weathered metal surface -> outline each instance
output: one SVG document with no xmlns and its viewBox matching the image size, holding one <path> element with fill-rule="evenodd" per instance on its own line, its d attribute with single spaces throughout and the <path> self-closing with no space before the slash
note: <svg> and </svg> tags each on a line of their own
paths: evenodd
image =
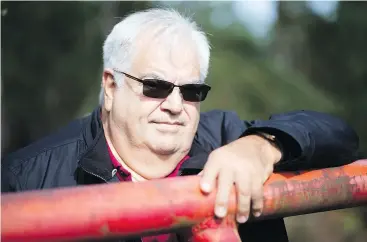
<svg viewBox="0 0 367 242">
<path fill-rule="evenodd" d="M 235 214 L 230 214 L 223 219 L 218 219 L 214 217 L 210 217 L 205 219 L 201 222 L 188 229 L 188 230 L 180 234 L 180 238 L 182 238 L 182 242 L 237 242 L 241 242 L 240 236 L 239 236 L 237 228 L 237 224 L 235 221 Z"/>
<path fill-rule="evenodd" d="M 292 216 L 300 214 L 310 213 L 328 210 L 358 206 L 358 205 L 367 204 L 367 160 L 361 160 L 352 164 L 341 167 L 323 169 L 306 172 L 301 172 L 297 174 L 283 173 L 285 174 L 273 174 L 266 183 L 266 188 L 264 191 L 265 202 L 263 216 L 258 219 L 267 219 L 273 216 L 280 217 Z"/>
<path fill-rule="evenodd" d="M 218 236 L 237 236 L 232 225 L 225 226 L 217 230 L 223 233 L 214 237 L 210 235 L 216 227 L 212 225 L 208 227 L 204 222 L 212 221 L 215 197 L 215 193 L 206 196 L 201 193 L 199 187 L 199 177 L 195 176 L 186 177 L 170 178 L 139 183 L 120 183 L 37 191 L 2 195 L 1 207 L 2 217 L 1 229 L 2 241 L 49 241 L 75 241 L 85 239 L 94 239 L 137 236 L 144 234 L 172 231 L 178 228 L 194 226 L 192 241 L 220 241 Z M 265 204 L 263 215 L 259 219 L 267 219 L 273 217 L 279 217 L 358 206 L 367 203 L 367 160 L 361 160 L 342 167 L 298 173 L 291 173 L 273 174 L 266 183 L 264 189 Z M 235 194 L 232 190 L 229 212 L 233 215 L 235 210 Z M 228 242 L 241 240 L 227 237 Z"/>
<path fill-rule="evenodd" d="M 268 219 L 274 217 L 282 217 L 336 209 L 340 208 L 344 208 L 367 204 L 367 160 L 361 160 L 350 165 L 342 167 L 333 168 L 296 173 L 287 173 L 273 174 L 265 184 L 264 193 L 264 210 L 262 216 L 255 220 Z M 241 241 L 236 230 L 237 226 L 234 223 L 234 216 L 230 216 L 226 218 L 227 222 L 223 223 L 219 223 L 212 217 L 206 219 L 202 222 L 193 226 L 190 232 L 185 232 L 189 235 L 184 240 L 197 242 L 224 241 L 236 242 Z"/>
</svg>

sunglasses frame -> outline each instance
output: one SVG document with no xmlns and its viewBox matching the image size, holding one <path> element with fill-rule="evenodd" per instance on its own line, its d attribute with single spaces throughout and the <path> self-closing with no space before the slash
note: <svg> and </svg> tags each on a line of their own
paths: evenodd
<svg viewBox="0 0 367 242">
<path fill-rule="evenodd" d="M 208 93 L 211 89 L 210 85 L 204 84 L 191 84 L 177 85 L 173 83 L 164 80 L 158 79 L 153 78 L 144 80 L 141 79 L 124 72 L 116 69 L 112 69 L 116 72 L 122 74 L 131 79 L 143 84 L 143 88 L 144 88 L 150 84 L 147 84 L 147 81 L 158 81 L 162 83 L 166 84 L 172 88 L 163 91 L 167 91 L 167 94 L 160 96 L 155 97 L 154 95 L 147 95 L 143 89 L 143 95 L 153 98 L 167 98 L 172 92 L 175 87 L 179 88 L 184 100 L 186 101 L 195 102 L 201 102 L 205 100 Z M 184 88 L 190 87 L 188 86 L 195 87 L 195 89 L 205 89 L 203 90 L 199 90 L 198 92 L 204 93 L 204 97 L 199 98 L 196 100 L 188 98 L 189 94 L 185 94 L 187 89 Z"/>
</svg>

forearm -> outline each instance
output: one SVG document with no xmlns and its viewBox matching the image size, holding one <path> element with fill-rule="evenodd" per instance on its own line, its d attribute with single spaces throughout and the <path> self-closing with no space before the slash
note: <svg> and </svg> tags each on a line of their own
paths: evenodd
<svg viewBox="0 0 367 242">
<path fill-rule="evenodd" d="M 252 122 L 248 129 L 244 132 L 243 136 L 249 135 L 261 131 L 275 136 L 280 145 L 283 156 L 281 161 L 276 164 L 275 170 L 295 170 L 319 168 L 343 165 L 353 161 L 358 150 L 358 138 L 353 129 L 340 119 L 330 115 L 311 111 L 300 111 L 283 114 L 274 115 L 268 120 Z"/>
</svg>

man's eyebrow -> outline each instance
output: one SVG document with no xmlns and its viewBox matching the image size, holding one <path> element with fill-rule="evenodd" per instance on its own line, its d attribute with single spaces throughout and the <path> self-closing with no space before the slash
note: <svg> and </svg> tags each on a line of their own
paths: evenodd
<svg viewBox="0 0 367 242">
<path fill-rule="evenodd" d="M 151 73 L 149 74 L 145 74 L 140 77 L 140 79 L 155 79 L 167 81 L 169 81 L 157 74 Z M 204 82 L 200 80 L 196 79 L 191 79 L 193 80 L 186 81 L 188 82 L 184 84 L 203 84 Z"/>
<path fill-rule="evenodd" d="M 145 74 L 140 77 L 140 79 L 157 79 L 162 80 L 165 79 L 160 76 L 156 74 L 152 73 L 148 74 Z"/>
<path fill-rule="evenodd" d="M 194 80 L 189 83 L 196 84 L 203 84 L 204 82 L 200 80 L 194 79 L 196 80 Z"/>
</svg>

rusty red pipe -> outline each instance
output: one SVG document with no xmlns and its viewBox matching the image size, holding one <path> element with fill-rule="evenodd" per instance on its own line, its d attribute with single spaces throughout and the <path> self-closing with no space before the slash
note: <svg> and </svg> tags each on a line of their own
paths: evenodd
<svg viewBox="0 0 367 242">
<path fill-rule="evenodd" d="M 218 219 L 213 216 L 205 219 L 201 222 L 186 230 L 180 233 L 180 238 L 184 238 L 180 241 L 191 242 L 242 242 L 238 232 L 237 225 L 234 214 L 230 214 L 223 219 Z"/>
<path fill-rule="evenodd" d="M 203 238 L 199 239 L 197 235 L 204 234 L 208 227 L 202 226 L 202 222 L 210 221 L 213 216 L 215 193 L 206 196 L 201 193 L 199 187 L 199 177 L 195 176 L 173 178 L 137 183 L 119 183 L 47 190 L 2 195 L 1 208 L 2 218 L 1 229 L 2 241 L 6 242 L 11 241 L 76 241 L 84 239 L 97 239 L 119 237 L 131 237 L 167 231 L 174 231 L 179 228 L 189 228 L 194 225 L 194 241 L 214 241 Z M 281 217 L 356 206 L 367 204 L 367 160 L 361 160 L 345 166 L 299 173 L 287 173 L 273 174 L 264 186 L 264 195 L 265 199 L 263 215 L 257 219 L 266 219 L 274 217 Z M 235 195 L 233 190 L 230 201 L 230 217 L 235 213 Z"/>
<path fill-rule="evenodd" d="M 308 172 L 303 172 L 298 175 L 290 173 L 273 174 L 265 185 L 265 210 L 263 214 L 259 219 L 268 219 L 272 217 L 284 217 L 288 216 L 349 207 L 357 206 L 363 204 L 367 204 L 367 169 L 366 171 L 367 160 L 356 162 L 348 166 L 342 167 L 319 170 Z M 218 221 L 213 217 L 207 218 L 202 222 L 193 226 L 192 230 L 186 232 L 185 241 L 200 242 L 241 242 L 239 237 L 234 215 L 230 215 L 223 221 Z"/>
</svg>

